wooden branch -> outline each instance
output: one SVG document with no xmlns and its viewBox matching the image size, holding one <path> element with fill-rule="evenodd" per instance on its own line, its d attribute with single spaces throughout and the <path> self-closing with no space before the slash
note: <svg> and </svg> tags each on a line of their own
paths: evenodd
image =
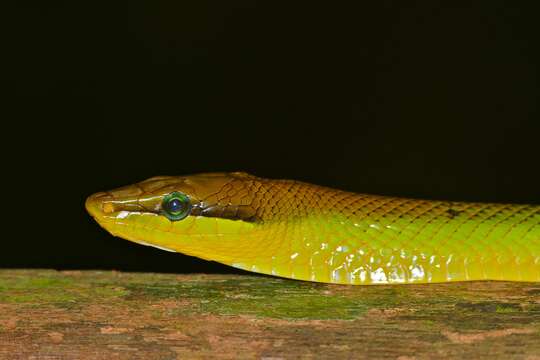
<svg viewBox="0 0 540 360">
<path fill-rule="evenodd" d="M 314 358 L 382 358 L 405 359 L 434 357 L 473 358 L 521 358 L 540 359 L 540 284 L 485 282 L 406 286 L 340 286 L 302 282 L 259 276 L 235 275 L 183 275 L 89 271 L 1 270 L 0 275 L 0 359 L 181 359 L 204 358 L 240 359 L 263 358 L 269 359 Z"/>
</svg>

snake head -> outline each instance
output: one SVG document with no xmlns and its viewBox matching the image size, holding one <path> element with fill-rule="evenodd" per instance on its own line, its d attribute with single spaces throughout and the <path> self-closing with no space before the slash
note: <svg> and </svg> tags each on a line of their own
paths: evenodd
<svg viewBox="0 0 540 360">
<path fill-rule="evenodd" d="M 99 224 L 113 235 L 145 245 L 149 245 L 165 250 L 184 253 L 206 259 L 229 263 L 233 261 L 241 239 L 246 238 L 246 234 L 252 234 L 263 219 L 263 214 L 257 213 L 257 189 L 261 187 L 261 179 L 244 173 L 211 173 L 187 176 L 164 176 L 154 177 L 135 184 L 91 195 L 86 200 L 86 209 Z"/>
</svg>

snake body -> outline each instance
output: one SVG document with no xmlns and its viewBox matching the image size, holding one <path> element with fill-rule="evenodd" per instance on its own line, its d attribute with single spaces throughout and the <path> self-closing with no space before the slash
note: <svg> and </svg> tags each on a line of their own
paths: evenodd
<svg viewBox="0 0 540 360">
<path fill-rule="evenodd" d="M 243 173 L 211 173 L 176 177 L 162 176 L 114 190 L 94 194 L 87 199 L 86 208 L 101 226 L 114 235 L 139 243 L 215 261 L 249 271 L 308 281 L 344 284 L 426 283 L 477 280 L 540 281 L 540 205 L 530 205 L 433 201 L 352 193 L 296 181 L 264 179 Z M 172 221 L 163 214 L 164 198 L 172 193 L 183 193 L 189 201 L 189 214 L 181 220 Z"/>
</svg>

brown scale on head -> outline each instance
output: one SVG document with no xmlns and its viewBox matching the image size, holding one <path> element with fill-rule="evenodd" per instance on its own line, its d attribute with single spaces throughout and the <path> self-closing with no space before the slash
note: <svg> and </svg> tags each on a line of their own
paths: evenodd
<svg viewBox="0 0 540 360">
<path fill-rule="evenodd" d="M 99 202 L 101 209 L 104 214 L 123 211 L 160 213 L 163 197 L 173 192 L 180 192 L 188 196 L 192 205 L 191 215 L 237 220 L 249 222 L 262 222 L 272 220 L 279 220 L 292 217 L 305 215 L 308 210 L 320 207 L 325 201 L 320 195 L 322 190 L 328 192 L 334 192 L 333 190 L 295 181 L 283 180 L 267 180 L 241 172 L 231 173 L 210 173 L 187 176 L 162 176 L 154 177 L 138 183 L 106 192 L 94 194 L 87 203 L 87 207 L 92 208 L 92 203 Z"/>
</svg>

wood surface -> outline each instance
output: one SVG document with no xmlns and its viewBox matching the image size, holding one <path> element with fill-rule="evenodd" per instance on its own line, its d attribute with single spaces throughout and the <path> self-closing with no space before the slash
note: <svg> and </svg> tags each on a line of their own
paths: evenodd
<svg viewBox="0 0 540 360">
<path fill-rule="evenodd" d="M 0 359 L 242 359 L 354 359 L 371 358 L 408 359 L 439 358 L 540 359 L 540 283 L 479 282 L 425 285 L 379 286 L 340 286 L 294 281 L 262 276 L 240 275 L 187 275 L 94 271 L 0 270 Z"/>
</svg>

